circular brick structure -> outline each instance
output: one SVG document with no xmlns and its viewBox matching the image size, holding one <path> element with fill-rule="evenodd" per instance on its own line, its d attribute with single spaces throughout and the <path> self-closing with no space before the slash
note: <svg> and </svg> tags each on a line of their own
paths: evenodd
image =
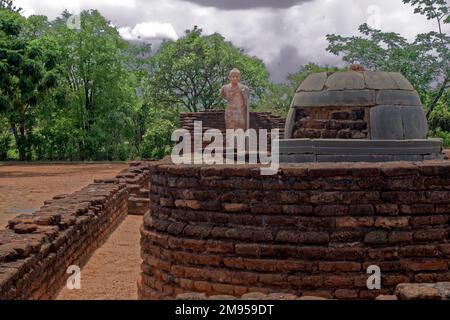
<svg viewBox="0 0 450 320">
<path fill-rule="evenodd" d="M 180 294 L 195 292 L 211 295 L 226 295 L 241 296 L 250 292 L 273 293 L 288 293 L 300 296 L 320 296 L 326 298 L 353 299 L 371 299 L 383 294 L 393 294 L 398 283 L 450 281 L 449 265 L 450 161 L 421 162 L 421 163 L 351 164 L 310 164 L 282 166 L 276 176 L 261 176 L 259 168 L 250 166 L 178 166 L 165 163 L 153 164 L 151 168 L 150 212 L 144 218 L 141 241 L 143 262 L 139 291 L 140 299 L 171 299 Z M 367 268 L 373 265 L 380 266 L 382 274 L 382 290 L 367 290 Z"/>
<path fill-rule="evenodd" d="M 419 95 L 405 77 L 399 73 L 375 71 L 350 71 L 329 73 L 325 72 L 313 74 L 303 81 L 295 94 L 286 124 L 285 134 L 287 139 L 305 138 L 314 139 L 362 139 L 385 140 L 402 140 L 425 139 L 428 132 L 428 127 L 426 118 Z"/>
</svg>

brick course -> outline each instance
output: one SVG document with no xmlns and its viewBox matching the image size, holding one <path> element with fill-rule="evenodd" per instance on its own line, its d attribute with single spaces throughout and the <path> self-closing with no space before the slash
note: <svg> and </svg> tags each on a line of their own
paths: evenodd
<svg viewBox="0 0 450 320">
<path fill-rule="evenodd" d="M 393 294 L 397 284 L 405 282 L 449 281 L 450 277 L 449 265 L 450 249 L 448 216 L 450 212 L 450 194 L 446 182 L 450 177 L 450 161 L 434 161 L 418 163 L 361 164 L 307 164 L 281 167 L 277 176 L 260 176 L 256 166 L 176 166 L 166 162 L 152 163 L 150 170 L 150 212 L 145 215 L 141 233 L 141 241 L 143 261 L 139 293 L 141 299 L 170 299 L 181 293 L 196 292 L 211 295 L 229 295 L 240 296 L 249 292 L 276 293 L 289 293 L 298 296 L 312 295 L 327 298 L 352 299 L 373 299 L 381 294 Z M 366 286 L 367 267 L 378 264 L 382 270 L 382 290 L 369 291 Z"/>
</svg>

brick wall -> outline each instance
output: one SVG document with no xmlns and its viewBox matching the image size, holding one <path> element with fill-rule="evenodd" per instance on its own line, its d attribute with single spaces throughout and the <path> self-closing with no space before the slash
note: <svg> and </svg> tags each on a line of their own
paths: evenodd
<svg viewBox="0 0 450 320">
<path fill-rule="evenodd" d="M 249 292 L 276 293 L 285 292 L 300 296 L 316 296 L 345 299 L 371 299 L 383 294 L 394 294 L 396 284 L 414 282 L 437 282 L 450 280 L 449 264 L 450 252 L 449 232 L 450 194 L 450 162 L 444 161 L 418 163 L 358 164 L 310 164 L 282 167 L 276 177 L 260 176 L 258 167 L 175 166 L 167 163 L 151 165 L 150 213 L 145 214 L 141 241 L 143 262 L 139 293 L 141 299 L 171 298 L 186 292 L 200 292 L 209 296 L 220 294 L 240 296 Z M 382 290 L 367 290 L 367 267 L 377 264 L 382 270 Z"/>
<path fill-rule="evenodd" d="M 115 178 L 98 180 L 79 191 L 69 195 L 60 195 L 46 202 L 42 208 L 32 215 L 20 215 L 9 222 L 8 229 L 0 231 L 0 300 L 27 299 L 52 299 L 66 283 L 69 276 L 66 272 L 67 268 L 71 265 L 83 266 L 95 250 L 104 243 L 109 236 L 128 214 L 143 214 L 148 211 L 148 165 L 143 162 L 131 164 L 130 168 L 123 171 Z"/>
<path fill-rule="evenodd" d="M 369 132 L 369 120 L 370 108 L 366 107 L 341 108 L 323 107 L 324 108 L 316 107 L 312 108 L 302 108 L 297 111 L 295 124 L 293 131 L 293 138 L 308 138 L 315 139 L 319 138 L 328 139 L 367 139 L 370 137 Z"/>
<path fill-rule="evenodd" d="M 120 173 L 116 177 L 113 181 L 119 183 L 125 183 L 129 192 L 128 205 L 128 215 L 144 215 L 149 209 L 149 177 L 148 172 L 149 168 L 146 162 L 137 162 L 131 164 L 130 168 L 125 169 Z"/>
<path fill-rule="evenodd" d="M 214 110 L 210 111 L 193 113 L 180 113 L 180 128 L 190 130 L 192 133 L 194 129 L 194 121 L 203 121 L 203 130 L 214 129 L 218 129 L 225 133 L 225 115 L 224 110 Z M 284 132 L 285 120 L 268 112 L 250 112 L 250 127 L 254 129 L 280 129 L 282 134 Z"/>
</svg>

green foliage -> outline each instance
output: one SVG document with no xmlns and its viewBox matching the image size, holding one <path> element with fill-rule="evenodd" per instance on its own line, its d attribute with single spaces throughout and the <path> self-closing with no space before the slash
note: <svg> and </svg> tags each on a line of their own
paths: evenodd
<svg viewBox="0 0 450 320">
<path fill-rule="evenodd" d="M 51 25 L 50 38 L 48 42 L 53 43 L 59 65 L 59 87 L 48 104 L 42 106 L 42 127 L 40 131 L 41 141 L 50 146 L 55 145 L 61 146 L 62 154 L 55 154 L 50 147 L 42 150 L 45 157 L 69 158 L 79 160 L 123 160 L 131 157 L 137 153 L 130 141 L 133 137 L 134 114 L 140 103 L 135 91 L 139 82 L 129 64 L 134 57 L 129 55 L 129 46 L 120 36 L 117 30 L 96 10 L 82 11 L 81 16 L 81 30 L 67 28 L 67 19 L 71 16 L 66 12 Z M 46 83 L 51 83 L 57 79 L 49 77 Z M 67 135 L 65 131 L 72 133 Z"/>
<path fill-rule="evenodd" d="M 328 35 L 329 46 L 327 50 L 332 53 L 338 55 L 342 54 L 344 61 L 350 64 L 357 63 L 364 65 L 368 70 L 379 70 L 395 72 L 400 72 L 408 78 L 416 89 L 423 93 L 428 89 L 438 70 L 433 56 L 427 53 L 429 47 L 419 42 L 409 43 L 406 39 L 395 33 L 386 33 L 370 28 L 366 23 L 358 28 L 364 37 L 351 36 L 353 37 L 345 37 L 338 35 Z"/>
<path fill-rule="evenodd" d="M 332 34 L 327 36 L 329 43 L 328 51 L 337 55 L 342 55 L 344 61 L 351 63 L 360 63 L 370 69 L 375 69 L 400 72 L 405 75 L 419 92 L 423 102 L 427 108 L 427 114 L 432 134 L 444 139 L 448 146 L 450 136 L 446 132 L 450 130 L 450 35 L 443 31 L 443 24 L 450 23 L 450 9 L 447 0 L 403 0 L 404 4 L 409 4 L 414 7 L 414 13 L 426 16 L 428 20 L 435 20 L 437 24 L 437 31 L 419 34 L 413 42 L 409 42 L 398 34 L 391 32 L 384 32 L 371 28 L 365 23 L 358 29 L 363 36 L 353 37 L 346 37 Z"/>
<path fill-rule="evenodd" d="M 172 134 L 176 128 L 174 124 L 170 120 L 163 119 L 155 123 L 149 128 L 144 136 L 141 150 L 141 154 L 142 158 L 160 159 L 167 155 L 171 152 L 173 145 L 171 138 Z"/>
<path fill-rule="evenodd" d="M 14 4 L 14 0 L 0 0 L 0 10 L 3 9 L 10 10 L 8 11 L 19 13 L 22 11 L 22 8 L 16 7 Z"/>
<path fill-rule="evenodd" d="M 256 58 L 247 56 L 243 51 L 234 47 L 219 34 L 203 36 L 201 29 L 196 27 L 192 30 L 187 31 L 185 36 L 176 41 L 168 41 L 164 42 L 158 52 L 150 59 L 151 69 L 151 76 L 149 82 L 150 94 L 165 107 L 194 112 L 224 106 L 219 94 L 221 86 L 228 82 L 228 73 L 233 67 L 241 70 L 243 77 L 242 82 L 252 88 L 252 102 L 255 102 L 263 96 L 268 85 L 268 73 L 262 61 Z"/>
<path fill-rule="evenodd" d="M 6 119 L 0 116 L 0 161 L 4 161 L 8 159 L 8 152 L 10 148 L 11 144 L 11 136 L 9 132 L 8 131 L 9 128 Z"/>
<path fill-rule="evenodd" d="M 439 129 L 430 132 L 430 136 L 431 136 L 442 139 L 445 147 L 449 148 L 450 146 L 450 132 Z"/>
<path fill-rule="evenodd" d="M 428 99 L 428 109 L 430 114 L 439 102 L 444 99 L 443 95 L 450 84 L 450 35 L 443 32 L 442 23 L 449 22 L 449 8 L 445 0 L 406 0 L 402 2 L 413 5 L 416 13 L 424 15 L 429 19 L 437 20 L 438 30 L 417 35 L 415 41 L 409 42 L 398 34 L 391 32 L 384 32 L 371 28 L 366 23 L 359 27 L 362 36 L 346 37 L 332 34 L 327 36 L 329 43 L 328 51 L 334 54 L 343 56 L 343 60 L 350 63 L 360 63 L 370 69 L 375 69 L 400 72 L 407 77 L 425 100 L 429 92 L 433 92 L 433 99 Z"/>
<path fill-rule="evenodd" d="M 219 95 L 220 86 L 228 82 L 228 73 L 233 68 L 240 68 L 243 76 L 242 82 L 252 89 L 252 108 L 276 113 L 285 116 L 297 87 L 311 73 L 338 70 L 334 68 L 322 67 L 312 63 L 302 67 L 282 85 L 269 84 L 268 73 L 262 61 L 248 55 L 218 34 L 205 35 L 196 26 L 177 41 L 165 41 L 154 56 L 150 56 L 151 47 L 146 44 L 135 46 L 124 41 L 116 29 L 96 10 L 82 11 L 80 30 L 66 27 L 70 14 L 66 11 L 53 22 L 40 15 L 23 18 L 12 0 L 0 0 L 0 159 L 41 160 L 124 160 L 136 158 L 160 158 L 170 153 L 172 147 L 171 134 L 178 125 L 179 112 L 205 110 L 225 106 Z M 450 147 L 450 35 L 443 32 L 443 25 L 450 22 L 448 3 L 444 0 L 403 0 L 415 8 L 415 12 L 436 21 L 438 26 L 436 31 L 418 35 L 412 43 L 396 33 L 386 33 L 362 24 L 359 37 L 327 36 L 330 43 L 328 50 L 350 63 L 358 62 L 369 68 L 402 72 L 419 91 L 428 110 L 431 134 L 442 138 Z"/>
<path fill-rule="evenodd" d="M 403 0 L 403 3 L 412 5 L 415 9 L 414 12 L 426 16 L 429 20 L 433 19 L 444 20 L 448 18 L 450 11 L 448 1 L 444 0 Z"/>
<path fill-rule="evenodd" d="M 439 129 L 450 132 L 450 92 L 447 91 L 443 96 L 443 97 L 430 115 L 429 119 L 430 129 L 433 130 L 437 130 Z M 430 93 L 425 99 L 425 101 L 430 101 L 434 99 L 434 95 Z"/>
<path fill-rule="evenodd" d="M 12 129 L 20 160 L 32 160 L 32 153 L 34 116 L 36 107 L 39 102 L 56 83 L 52 78 L 51 74 L 53 67 L 48 62 L 44 47 L 39 39 L 27 38 L 26 31 L 30 26 L 27 19 L 21 17 L 18 13 L 8 10 L 0 10 L 0 71 L 3 75 L 0 85 L 1 100 L 0 105 L 0 110 L 6 117 Z"/>
</svg>

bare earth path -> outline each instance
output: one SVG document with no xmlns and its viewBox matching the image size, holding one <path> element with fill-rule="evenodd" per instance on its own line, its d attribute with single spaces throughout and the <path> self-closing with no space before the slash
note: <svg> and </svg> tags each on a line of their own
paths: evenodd
<svg viewBox="0 0 450 320">
<path fill-rule="evenodd" d="M 115 176 L 123 169 L 128 168 L 127 164 L 117 164 L 112 164 L 26 164 L 0 165 L 0 229 L 4 228 L 9 220 L 19 214 L 26 214 L 31 213 L 43 205 L 43 201 L 51 199 L 54 196 L 60 194 L 67 194 L 79 190 L 96 179 L 107 178 L 111 178 Z"/>
<path fill-rule="evenodd" d="M 69 290 L 65 287 L 57 296 L 56 300 L 137 300 L 137 287 L 136 283 L 140 270 L 141 259 L 140 256 L 140 247 L 139 243 L 140 239 L 139 228 L 142 222 L 142 217 L 136 216 L 128 216 L 102 247 L 97 250 L 86 265 L 81 271 L 81 290 Z"/>
</svg>

